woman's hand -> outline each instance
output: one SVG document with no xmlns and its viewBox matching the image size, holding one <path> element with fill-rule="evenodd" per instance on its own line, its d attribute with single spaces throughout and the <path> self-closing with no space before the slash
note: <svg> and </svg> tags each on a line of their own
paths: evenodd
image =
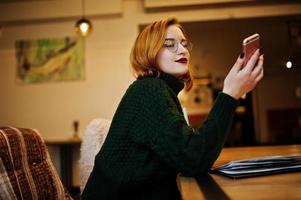
<svg viewBox="0 0 301 200">
<path fill-rule="evenodd" d="M 243 66 L 244 56 L 243 58 L 239 57 L 234 65 L 228 74 L 224 81 L 224 85 L 223 92 L 235 98 L 236 99 L 238 99 L 243 95 L 254 89 L 257 84 L 263 77 L 263 65 L 264 59 L 263 55 L 260 55 L 259 50 L 259 48 L 252 56 L 245 66 L 246 67 L 242 68 Z"/>
</svg>

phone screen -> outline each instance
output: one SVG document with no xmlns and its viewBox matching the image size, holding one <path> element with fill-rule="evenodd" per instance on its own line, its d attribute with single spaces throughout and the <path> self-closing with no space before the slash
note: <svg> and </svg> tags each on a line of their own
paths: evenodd
<svg viewBox="0 0 301 200">
<path fill-rule="evenodd" d="M 248 61 L 254 53 L 256 50 L 260 48 L 260 38 L 259 34 L 256 33 L 249 37 L 243 40 L 243 51 L 245 55 L 244 66 L 245 66 Z"/>
</svg>

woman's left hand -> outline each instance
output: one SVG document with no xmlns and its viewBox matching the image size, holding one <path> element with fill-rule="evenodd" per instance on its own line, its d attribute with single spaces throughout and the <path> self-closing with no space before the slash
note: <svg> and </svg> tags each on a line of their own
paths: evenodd
<svg viewBox="0 0 301 200">
<path fill-rule="evenodd" d="M 236 99 L 238 99 L 243 95 L 254 89 L 257 84 L 263 77 L 263 66 L 264 58 L 263 53 L 261 56 L 258 49 L 252 56 L 245 66 L 243 66 L 244 57 L 243 59 L 239 57 L 225 79 L 224 84 L 223 92 L 235 98 Z"/>
</svg>

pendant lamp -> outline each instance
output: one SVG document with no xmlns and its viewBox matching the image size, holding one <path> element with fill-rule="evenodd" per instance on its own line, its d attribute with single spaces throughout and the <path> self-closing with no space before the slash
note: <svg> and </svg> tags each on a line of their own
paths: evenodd
<svg viewBox="0 0 301 200">
<path fill-rule="evenodd" d="M 85 1 L 83 0 L 81 0 L 82 13 L 82 17 L 78 20 L 77 21 L 75 24 L 75 32 L 79 35 L 85 37 L 91 33 L 92 29 L 92 25 L 91 21 L 86 18 L 85 17 Z"/>
</svg>

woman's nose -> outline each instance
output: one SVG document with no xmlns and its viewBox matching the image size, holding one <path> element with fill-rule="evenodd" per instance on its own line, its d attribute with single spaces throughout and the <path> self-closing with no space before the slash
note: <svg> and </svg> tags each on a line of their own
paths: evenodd
<svg viewBox="0 0 301 200">
<path fill-rule="evenodd" d="M 185 54 L 189 53 L 187 48 L 183 46 L 183 45 L 179 43 L 178 48 L 178 53 L 181 54 Z"/>
</svg>

